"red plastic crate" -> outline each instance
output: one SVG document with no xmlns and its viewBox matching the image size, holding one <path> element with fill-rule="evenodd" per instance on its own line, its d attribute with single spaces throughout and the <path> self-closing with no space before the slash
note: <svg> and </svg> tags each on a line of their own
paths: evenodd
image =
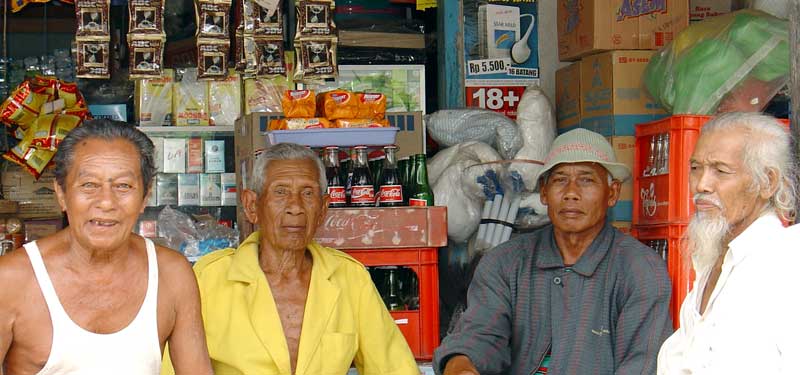
<svg viewBox="0 0 800 375">
<path fill-rule="evenodd" d="M 366 266 L 403 266 L 412 269 L 418 277 L 420 303 L 419 310 L 399 311 L 393 311 L 391 314 L 404 336 L 416 359 L 428 361 L 432 359 L 434 350 L 439 344 L 439 300 L 438 277 L 438 257 L 437 248 L 399 248 L 395 249 L 342 249 Z"/>
<path fill-rule="evenodd" d="M 672 299 L 670 305 L 674 328 L 678 328 L 680 322 L 679 318 L 680 308 L 687 294 L 691 291 L 695 277 L 694 272 L 691 267 L 690 259 L 684 256 L 684 251 L 682 247 L 683 237 L 687 224 L 673 224 L 671 225 L 639 226 L 635 228 L 634 232 L 638 240 L 646 244 L 652 240 L 666 240 L 668 246 L 667 255 L 667 268 L 672 284 Z"/>
</svg>

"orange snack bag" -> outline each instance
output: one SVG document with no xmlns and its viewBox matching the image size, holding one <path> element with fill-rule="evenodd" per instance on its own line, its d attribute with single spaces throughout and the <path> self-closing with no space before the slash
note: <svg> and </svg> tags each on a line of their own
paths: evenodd
<svg viewBox="0 0 800 375">
<path fill-rule="evenodd" d="M 386 99 L 385 95 L 378 93 L 357 93 L 356 95 L 358 99 L 359 106 L 357 116 L 354 118 L 371 119 L 382 119 L 385 117 L 386 107 Z"/>
<path fill-rule="evenodd" d="M 312 90 L 286 90 L 282 98 L 282 105 L 284 116 L 287 118 L 311 118 L 315 116 L 316 106 L 316 98 Z"/>
<path fill-rule="evenodd" d="M 335 121 L 335 127 L 342 128 L 363 128 L 386 127 L 390 126 L 388 120 L 384 119 L 374 120 L 376 119 L 339 119 Z"/>
<path fill-rule="evenodd" d="M 319 94 L 318 103 L 318 114 L 322 117 L 332 120 L 348 118 L 357 118 L 359 110 L 359 101 L 354 93 L 344 90 L 335 90 Z"/>
</svg>

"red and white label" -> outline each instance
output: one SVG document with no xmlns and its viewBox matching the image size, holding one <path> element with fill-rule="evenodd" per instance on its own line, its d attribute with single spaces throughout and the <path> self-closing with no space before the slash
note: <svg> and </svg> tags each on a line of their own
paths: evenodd
<svg viewBox="0 0 800 375">
<path fill-rule="evenodd" d="M 383 98 L 383 94 L 377 93 L 365 93 L 361 95 L 361 100 L 363 103 L 376 102 L 382 99 Z"/>
<path fill-rule="evenodd" d="M 347 102 L 350 98 L 350 94 L 348 93 L 333 93 L 332 92 L 331 97 L 337 104 L 341 104 Z"/>
<path fill-rule="evenodd" d="M 411 198 L 409 201 L 409 205 L 412 206 L 427 206 L 427 200 L 423 199 L 419 199 Z"/>
<path fill-rule="evenodd" d="M 351 204 L 358 204 L 375 203 L 375 198 L 374 187 L 370 185 L 366 186 L 352 186 L 351 191 Z"/>
<path fill-rule="evenodd" d="M 399 203 L 403 202 L 402 189 L 402 185 L 382 185 L 380 188 L 380 202 L 385 203 Z"/>
<path fill-rule="evenodd" d="M 345 187 L 337 186 L 331 187 L 330 186 L 326 189 L 329 196 L 329 204 L 346 204 L 346 200 Z"/>
<path fill-rule="evenodd" d="M 497 87 L 479 86 L 465 86 L 467 107 L 477 107 L 487 109 L 504 114 L 511 119 L 516 119 L 519 102 L 524 92 L 526 86 L 501 86 Z"/>
<path fill-rule="evenodd" d="M 291 98 L 296 100 L 299 99 L 307 98 L 310 94 L 310 90 L 289 90 L 288 93 Z"/>
</svg>

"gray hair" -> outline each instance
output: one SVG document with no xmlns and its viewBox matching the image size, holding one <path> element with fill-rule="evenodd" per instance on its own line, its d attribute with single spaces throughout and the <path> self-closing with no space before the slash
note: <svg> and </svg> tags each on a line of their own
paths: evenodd
<svg viewBox="0 0 800 375">
<path fill-rule="evenodd" d="M 268 148 L 257 157 L 253 166 L 253 177 L 250 189 L 260 196 L 263 190 L 268 166 L 271 161 L 280 160 L 295 160 L 310 159 L 317 165 L 319 172 L 319 182 L 321 194 L 327 194 L 327 180 L 325 167 L 317 153 L 306 147 L 295 143 L 279 143 Z"/>
<path fill-rule="evenodd" d="M 779 122 L 776 118 L 758 113 L 747 113 L 735 112 L 721 115 L 711 120 L 701 128 L 701 135 L 717 131 L 724 131 L 729 132 L 737 130 L 745 134 L 744 138 L 745 142 L 742 158 L 750 172 L 753 179 L 752 189 L 756 191 L 769 184 L 769 171 L 774 171 L 777 175 L 779 181 L 776 192 L 769 200 L 768 208 L 773 209 L 782 219 L 791 220 L 795 217 L 795 203 L 797 191 L 795 165 L 793 158 L 791 136 L 786 127 Z"/>
<path fill-rule="evenodd" d="M 143 196 L 147 195 L 150 190 L 152 180 L 156 173 L 153 156 L 154 152 L 153 142 L 142 132 L 132 125 L 123 122 L 104 119 L 86 120 L 78 127 L 69 132 L 60 144 L 54 157 L 55 167 L 54 174 L 57 181 L 62 190 L 66 191 L 66 178 L 72 166 L 76 147 L 85 141 L 92 139 L 98 139 L 106 141 L 122 140 L 130 142 L 138 150 L 142 180 L 144 188 Z"/>
</svg>

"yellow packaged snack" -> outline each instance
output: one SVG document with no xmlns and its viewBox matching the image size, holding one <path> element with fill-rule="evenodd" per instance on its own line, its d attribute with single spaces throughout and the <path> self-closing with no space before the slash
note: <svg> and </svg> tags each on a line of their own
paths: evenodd
<svg viewBox="0 0 800 375">
<path fill-rule="evenodd" d="M 11 125 L 17 125 L 25 129 L 33 123 L 40 112 L 42 106 L 50 97 L 46 87 L 35 85 L 31 80 L 26 80 L 20 84 L 0 106 L 0 121 L 4 122 Z"/>
<path fill-rule="evenodd" d="M 330 122 L 324 118 L 285 118 L 281 119 L 275 119 L 270 121 L 268 130 L 294 130 L 311 129 L 328 128 L 332 127 Z"/>
<path fill-rule="evenodd" d="M 378 93 L 355 93 L 358 100 L 358 112 L 356 118 L 371 119 L 382 119 L 385 117 L 386 107 L 386 99 L 385 95 Z"/>
<path fill-rule="evenodd" d="M 282 108 L 285 118 L 310 118 L 315 116 L 316 108 L 316 98 L 313 91 L 309 90 L 287 90 L 282 97 Z"/>
<path fill-rule="evenodd" d="M 173 104 L 174 114 L 173 116 L 176 126 L 206 126 L 210 125 L 207 94 L 207 81 L 197 81 L 197 68 L 185 68 L 181 81 L 173 84 Z"/>
<path fill-rule="evenodd" d="M 209 81 L 209 103 L 210 121 L 211 125 L 223 126 L 230 125 L 234 125 L 235 121 L 240 117 L 241 111 L 241 84 L 240 75 L 231 70 L 229 75 L 225 80 L 219 81 Z"/>
<path fill-rule="evenodd" d="M 170 126 L 172 119 L 173 85 L 174 83 L 174 71 L 170 69 L 165 69 L 161 77 L 153 79 L 136 80 L 136 109 L 138 122 L 139 126 Z"/>
<path fill-rule="evenodd" d="M 38 117 L 36 122 L 28 132 L 33 132 L 33 136 L 31 145 L 37 148 L 56 151 L 58 146 L 67 134 L 81 123 L 81 118 L 76 116 L 70 115 L 51 114 Z"/>
<path fill-rule="evenodd" d="M 345 90 L 335 90 L 319 94 L 318 101 L 318 111 L 319 115 L 328 119 L 333 120 L 339 119 L 358 118 L 359 110 L 359 101 L 353 93 Z"/>
<path fill-rule="evenodd" d="M 87 103 L 79 91 L 76 83 L 67 83 L 69 82 L 58 81 L 57 91 L 59 99 L 64 99 L 64 104 L 66 109 L 88 109 Z"/>
</svg>

